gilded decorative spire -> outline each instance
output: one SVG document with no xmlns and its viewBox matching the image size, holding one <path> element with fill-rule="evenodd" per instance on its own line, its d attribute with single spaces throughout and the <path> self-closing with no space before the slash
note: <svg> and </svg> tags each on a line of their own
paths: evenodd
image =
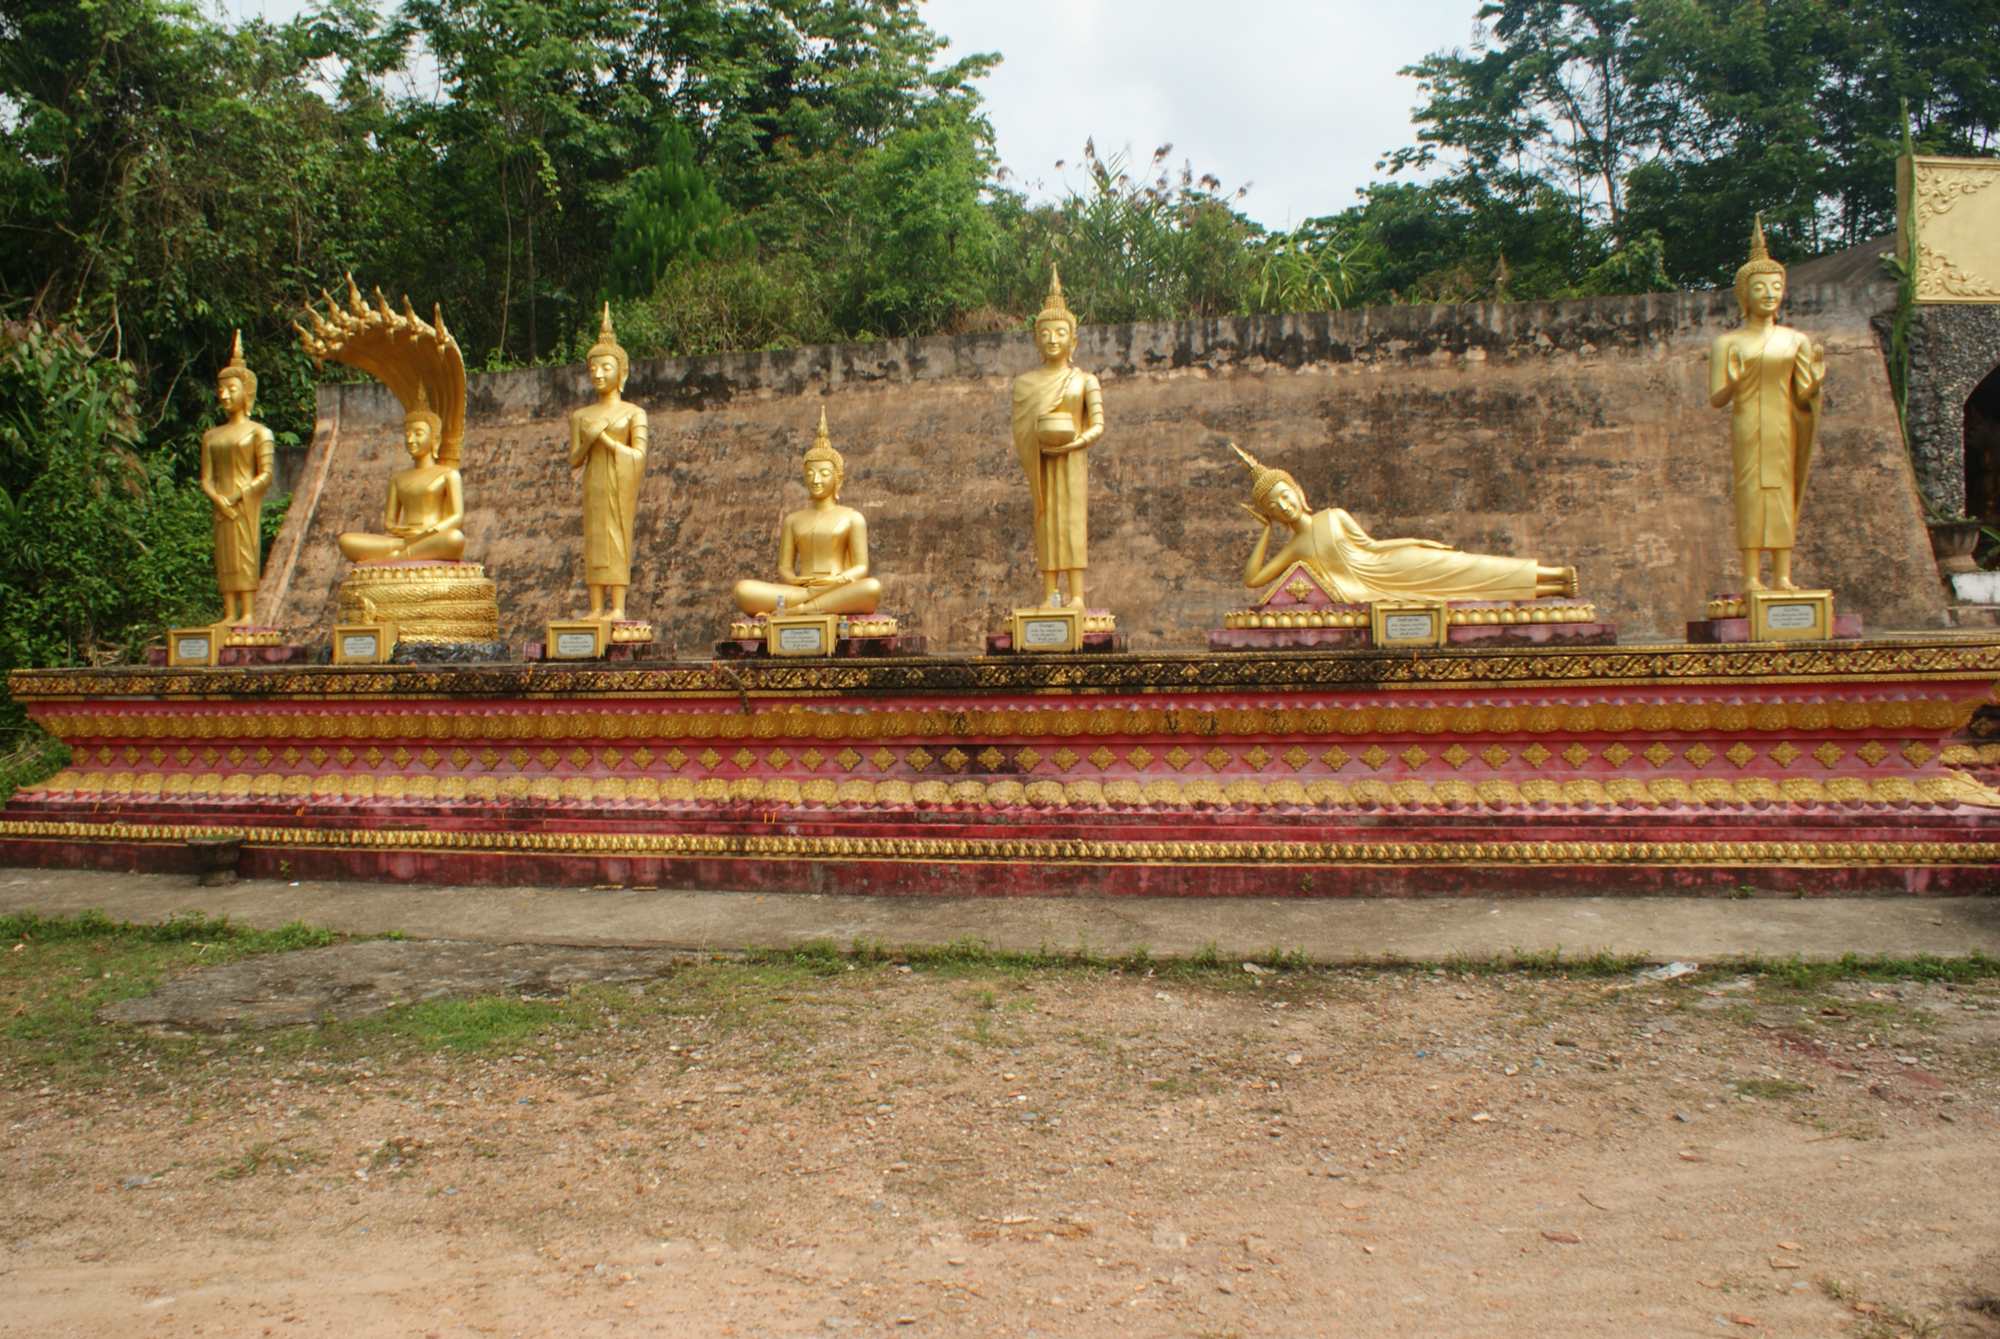
<svg viewBox="0 0 2000 1339">
<path fill-rule="evenodd" d="M 827 460 L 833 462 L 837 472 L 844 472 L 844 460 L 840 453 L 832 446 L 825 407 L 822 403 L 818 426 L 813 443 L 802 458 L 806 464 L 816 460 Z"/>
<path fill-rule="evenodd" d="M 1051 268 L 1051 283 L 1044 305 L 1050 308 L 1067 311 L 1068 309 L 1057 266 L 1052 261 Z"/>
<path fill-rule="evenodd" d="M 1260 479 L 1270 471 L 1248 453 L 1232 441 L 1227 444 L 1242 461 L 1251 474 L 1254 482 Z"/>
<path fill-rule="evenodd" d="M 613 327 L 610 305 L 608 300 L 604 303 L 599 336 L 599 341 L 604 344 L 613 345 L 617 343 Z"/>
<path fill-rule="evenodd" d="M 1763 228 L 1761 211 L 1757 211 L 1754 217 L 1749 257 L 1751 262 L 1770 260 Z"/>
<path fill-rule="evenodd" d="M 244 352 L 240 329 L 233 331 L 232 351 L 227 366 L 234 370 L 247 370 L 247 364 L 244 358 Z"/>
</svg>

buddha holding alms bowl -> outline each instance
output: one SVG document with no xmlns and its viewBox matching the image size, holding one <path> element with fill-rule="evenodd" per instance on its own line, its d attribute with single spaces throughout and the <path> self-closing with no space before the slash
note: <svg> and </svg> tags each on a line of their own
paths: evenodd
<svg viewBox="0 0 2000 1339">
<path fill-rule="evenodd" d="M 1034 337 L 1042 366 L 1016 376 L 1011 385 L 1011 424 L 1013 441 L 1030 488 L 1033 507 L 1033 540 L 1044 605 L 1085 608 L 1085 572 L 1088 565 L 1087 449 L 1104 435 L 1105 421 L 1101 387 L 1097 377 L 1074 367 L 1071 360 L 1077 343 L 1077 321 L 1066 302 L 1059 276 L 1052 266 L 1050 291 L 1034 324 Z M 1068 583 L 1067 600 L 1059 595 L 1059 581 Z"/>
<path fill-rule="evenodd" d="M 837 502 L 844 479 L 844 459 L 831 444 L 824 408 L 814 441 L 802 458 L 802 477 L 811 504 L 786 515 L 781 526 L 777 581 L 748 579 L 737 582 L 732 595 L 741 611 L 756 618 L 777 613 L 844 615 L 867 629 L 854 635 L 885 636 L 895 633 L 895 620 L 876 616 L 882 590 L 881 582 L 871 575 L 866 521 L 860 511 Z M 755 625 L 740 622 L 732 626 L 732 636 L 755 636 Z"/>
</svg>

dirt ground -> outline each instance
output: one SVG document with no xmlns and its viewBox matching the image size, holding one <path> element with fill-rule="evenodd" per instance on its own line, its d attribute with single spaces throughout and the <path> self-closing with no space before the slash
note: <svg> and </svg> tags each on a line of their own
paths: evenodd
<svg viewBox="0 0 2000 1339">
<path fill-rule="evenodd" d="M 2000 1335 L 2000 985 L 1695 977 L 1671 982 L 1396 972 L 1144 972 L 708 963 L 573 996 L 568 1020 L 483 1056 L 366 1037 L 329 1047 L 305 1030 L 185 1042 L 177 1052 L 132 1033 L 106 1080 L 0 1077 L 0 1335 L 549 1336 L 1055 1336 Z"/>
</svg>

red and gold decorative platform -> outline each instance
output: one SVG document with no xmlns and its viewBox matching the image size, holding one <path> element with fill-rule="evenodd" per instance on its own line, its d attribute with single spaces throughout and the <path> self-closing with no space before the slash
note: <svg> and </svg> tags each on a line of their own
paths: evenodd
<svg viewBox="0 0 2000 1339">
<path fill-rule="evenodd" d="M 0 810 L 0 860 L 165 870 L 187 864 L 192 838 L 241 832 L 246 873 L 493 883 L 574 882 L 893 893 L 1435 894 L 1642 891 L 1990 892 L 2000 861 L 2000 793 L 1946 760 L 1983 758 L 1954 738 L 2000 679 L 2000 640 L 1917 639 L 1839 644 L 911 659 L 630 666 L 524 665 L 28 671 L 10 676 L 10 691 L 74 751 L 71 767 Z"/>
</svg>

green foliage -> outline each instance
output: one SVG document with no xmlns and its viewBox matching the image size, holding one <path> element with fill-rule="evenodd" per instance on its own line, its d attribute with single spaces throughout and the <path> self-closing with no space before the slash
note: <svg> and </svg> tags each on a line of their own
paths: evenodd
<svg viewBox="0 0 2000 1339">
<path fill-rule="evenodd" d="M 828 311 L 830 281 L 807 257 L 795 253 L 710 260 L 686 256 L 670 267 L 649 298 L 612 305 L 621 344 L 635 357 L 675 355 L 693 357 L 731 350 L 749 350 L 833 341 L 845 336 Z M 595 330 L 575 334 L 573 359 L 579 359 Z"/>
<path fill-rule="evenodd" d="M 1867 5 L 1808 0 L 1490 0 L 1477 11 L 1483 36 L 1473 52 L 1437 52 L 1405 71 L 1419 80 L 1418 143 L 1389 154 L 1391 170 L 1443 166 L 1446 184 L 1461 200 L 1520 210 L 1537 191 L 1553 192 L 1595 238 L 1575 255 L 1566 277 L 1577 292 L 1658 278 L 1634 256 L 1607 272 L 1598 266 L 1656 232 L 1669 282 L 1689 286 L 1724 282 L 1742 260 L 1751 214 L 1763 210 L 1774 256 L 1815 254 L 1875 237 L 1891 224 L 1899 100 L 1909 100 L 1924 152 L 1990 154 L 2000 123 L 2000 93 L 1978 53 L 2000 44 L 2000 11 L 1984 0 L 1899 0 Z"/>
<path fill-rule="evenodd" d="M 1346 305 L 1380 263 L 1380 244 L 1343 232 L 1335 219 L 1312 219 L 1289 233 L 1273 234 L 1261 240 L 1256 249 L 1256 283 L 1251 306 L 1258 313 L 1338 310 Z"/>
<path fill-rule="evenodd" d="M 12 323 L 0 331 L 0 669 L 128 659 L 165 625 L 214 616 L 209 506 L 197 488 L 176 478 L 169 458 L 139 452 L 135 380 L 128 365 L 96 358 L 72 329 Z"/>
<path fill-rule="evenodd" d="M 71 754 L 67 746 L 30 725 L 10 734 L 0 734 L 0 804 L 4 804 L 17 789 L 55 774 L 70 761 Z"/>
<path fill-rule="evenodd" d="M 942 103 L 865 154 L 857 166 L 854 216 L 863 226 L 855 231 L 848 308 L 863 328 L 886 334 L 919 334 L 950 327 L 959 316 L 982 304 L 999 237 L 991 215 L 982 205 L 980 188 L 991 172 L 990 129 L 955 105 Z"/>
<path fill-rule="evenodd" d="M 742 252 L 749 239 L 742 230 L 726 227 L 729 210 L 695 159 L 693 141 L 680 125 L 669 122 L 663 127 L 655 162 L 630 174 L 623 187 L 624 200 L 614 240 L 609 281 L 613 295 L 628 298 L 650 296 L 672 265 L 685 258 L 697 259 Z"/>
<path fill-rule="evenodd" d="M 995 304 L 1029 315 L 1038 309 L 1046 288 L 1050 261 L 1060 266 L 1071 305 L 1086 322 L 1105 323 L 1218 316 L 1245 310 L 1259 270 L 1251 245 L 1261 230 L 1232 208 L 1244 191 L 1225 196 L 1218 177 L 1170 166 L 1171 144 L 1155 149 L 1144 176 L 1135 176 L 1125 155 L 1100 156 L 1093 141 L 1086 141 L 1081 161 L 1089 182 L 1085 192 L 1072 192 L 1058 205 L 1019 211 L 1013 220 L 1014 238 Z"/>
<path fill-rule="evenodd" d="M 185 916 L 154 924 L 117 923 L 97 911 L 62 918 L 19 913 L 0 916 L 0 941 L 8 949 L 0 957 L 0 1071 L 52 1080 L 93 1082 L 107 1076 L 134 1043 L 126 1031 L 98 1020 L 99 1010 L 115 1001 L 150 993 L 167 974 L 192 966 L 219 964 L 252 955 L 323 946 L 336 941 L 332 932 L 295 923 L 268 931 L 249 930 L 217 917 Z M 157 1041 L 142 1043 L 159 1056 L 186 1053 L 189 1042 Z"/>
</svg>

